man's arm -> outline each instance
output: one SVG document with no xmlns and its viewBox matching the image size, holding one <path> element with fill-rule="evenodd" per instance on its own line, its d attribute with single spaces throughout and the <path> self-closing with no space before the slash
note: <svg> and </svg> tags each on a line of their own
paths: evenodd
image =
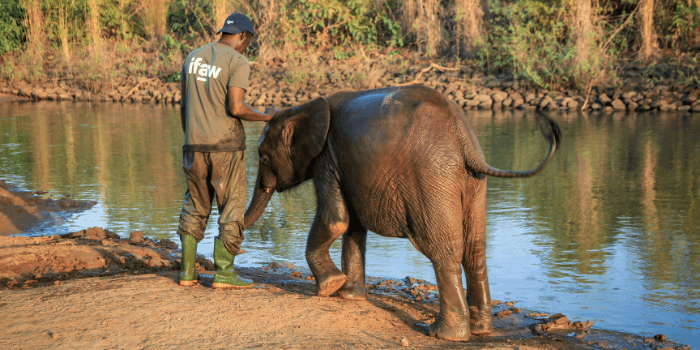
<svg viewBox="0 0 700 350">
<path fill-rule="evenodd" d="M 239 87 L 229 86 L 228 89 L 228 109 L 232 115 L 240 119 L 248 121 L 269 121 L 278 110 L 271 107 L 267 107 L 264 114 L 254 109 L 245 102 L 245 90 Z"/>
<path fill-rule="evenodd" d="M 187 94 L 186 81 L 186 77 L 181 73 L 180 85 L 181 93 L 180 108 L 181 124 L 183 132 L 184 133 L 186 129 L 186 110 Z"/>
</svg>

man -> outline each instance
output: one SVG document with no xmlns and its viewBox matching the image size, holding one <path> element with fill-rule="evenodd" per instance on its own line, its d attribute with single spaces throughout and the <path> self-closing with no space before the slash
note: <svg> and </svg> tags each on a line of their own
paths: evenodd
<svg viewBox="0 0 700 350">
<path fill-rule="evenodd" d="M 244 288 L 253 286 L 253 282 L 237 276 L 233 263 L 244 238 L 243 223 L 246 201 L 245 134 L 241 120 L 252 121 L 268 121 L 277 110 L 269 106 L 263 114 L 251 108 L 244 99 L 248 84 L 250 69 L 249 63 L 243 55 L 254 34 L 254 29 L 249 17 L 236 12 L 227 18 L 218 41 L 196 49 L 185 58 L 181 73 L 181 120 L 185 138 L 183 150 L 183 167 L 187 182 L 187 190 L 180 218 L 178 231 L 182 245 L 182 262 L 180 278 L 180 285 L 187 286 L 196 284 L 198 277 L 195 267 L 197 244 L 203 239 L 214 196 L 217 200 L 220 217 L 218 221 L 219 233 L 214 246 L 214 260 L 216 268 L 213 288 Z"/>
</svg>

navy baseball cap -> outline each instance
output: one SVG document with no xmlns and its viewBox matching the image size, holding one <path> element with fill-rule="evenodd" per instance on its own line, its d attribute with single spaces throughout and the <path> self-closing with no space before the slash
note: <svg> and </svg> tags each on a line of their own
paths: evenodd
<svg viewBox="0 0 700 350">
<path fill-rule="evenodd" d="M 236 34 L 245 31 L 247 31 L 254 35 L 255 33 L 252 22 L 246 15 L 239 13 L 235 13 L 228 16 L 223 26 L 217 33 L 217 34 L 222 32 L 230 34 Z"/>
</svg>

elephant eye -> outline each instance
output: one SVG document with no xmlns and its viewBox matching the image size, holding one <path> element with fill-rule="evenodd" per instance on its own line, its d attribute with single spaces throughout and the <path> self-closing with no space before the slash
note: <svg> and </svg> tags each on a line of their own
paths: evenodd
<svg viewBox="0 0 700 350">
<path fill-rule="evenodd" d="M 260 158 L 260 162 L 265 165 L 269 165 L 269 159 L 265 156 L 264 156 Z"/>
</svg>

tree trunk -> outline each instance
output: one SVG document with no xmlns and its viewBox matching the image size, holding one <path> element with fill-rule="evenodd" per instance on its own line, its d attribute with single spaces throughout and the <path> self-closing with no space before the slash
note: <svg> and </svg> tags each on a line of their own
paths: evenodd
<svg viewBox="0 0 700 350">
<path fill-rule="evenodd" d="M 693 7 L 691 1 L 694 1 L 695 6 L 697 12 L 691 14 L 690 22 L 693 24 L 700 22 L 700 0 L 689 0 L 689 7 Z M 690 39 L 691 45 L 700 45 L 700 29 L 696 27 L 696 29 L 691 33 L 691 37 Z"/>
<path fill-rule="evenodd" d="M 145 2 L 141 14 L 147 34 L 152 38 L 158 40 L 162 40 L 167 30 L 167 14 L 171 0 L 150 0 Z"/>
<path fill-rule="evenodd" d="M 45 36 L 44 32 L 43 15 L 39 0 L 23 0 L 22 3 L 26 9 L 25 25 L 27 29 L 27 52 L 34 57 L 43 57 L 44 40 Z"/>
<path fill-rule="evenodd" d="M 639 5 L 640 6 L 639 20 L 640 26 L 641 44 L 639 56 L 642 60 L 647 61 L 653 57 L 658 46 L 654 29 L 654 23 L 653 19 L 654 11 L 654 0 L 641 0 Z"/>
<path fill-rule="evenodd" d="M 580 68 L 585 66 L 586 63 L 589 59 L 591 49 L 592 27 L 592 11 L 591 0 L 575 0 L 574 23 L 575 32 L 576 62 L 576 66 Z"/>
<path fill-rule="evenodd" d="M 455 0 L 454 4 L 454 8 L 456 27 L 456 46 L 457 54 L 464 52 L 467 56 L 472 56 L 473 49 L 481 43 L 482 39 L 482 25 L 484 12 L 482 8 L 481 0 Z"/>
<path fill-rule="evenodd" d="M 404 33 L 408 34 L 411 33 L 416 35 L 418 46 L 424 51 L 425 55 L 431 57 L 442 51 L 445 41 L 442 32 L 442 20 L 440 17 L 440 0 L 406 0 L 401 3 L 401 22 Z M 466 0 L 469 1 L 479 1 L 477 0 Z"/>
<path fill-rule="evenodd" d="M 221 29 L 227 16 L 230 15 L 229 10 L 227 7 L 227 0 L 212 0 L 212 27 L 214 31 L 214 35 L 220 29 Z"/>
<path fill-rule="evenodd" d="M 57 28 L 60 45 L 63 58 L 64 62 L 70 62 L 71 58 L 69 46 L 68 31 L 68 16 L 67 12 L 68 8 L 68 4 L 60 1 L 58 5 L 58 19 Z"/>
<path fill-rule="evenodd" d="M 101 50 L 102 46 L 101 34 L 100 13 L 100 6 L 101 0 L 88 0 L 87 4 L 88 8 L 88 17 L 87 19 L 89 40 L 91 49 L 91 53 L 93 56 L 98 54 Z"/>
</svg>

